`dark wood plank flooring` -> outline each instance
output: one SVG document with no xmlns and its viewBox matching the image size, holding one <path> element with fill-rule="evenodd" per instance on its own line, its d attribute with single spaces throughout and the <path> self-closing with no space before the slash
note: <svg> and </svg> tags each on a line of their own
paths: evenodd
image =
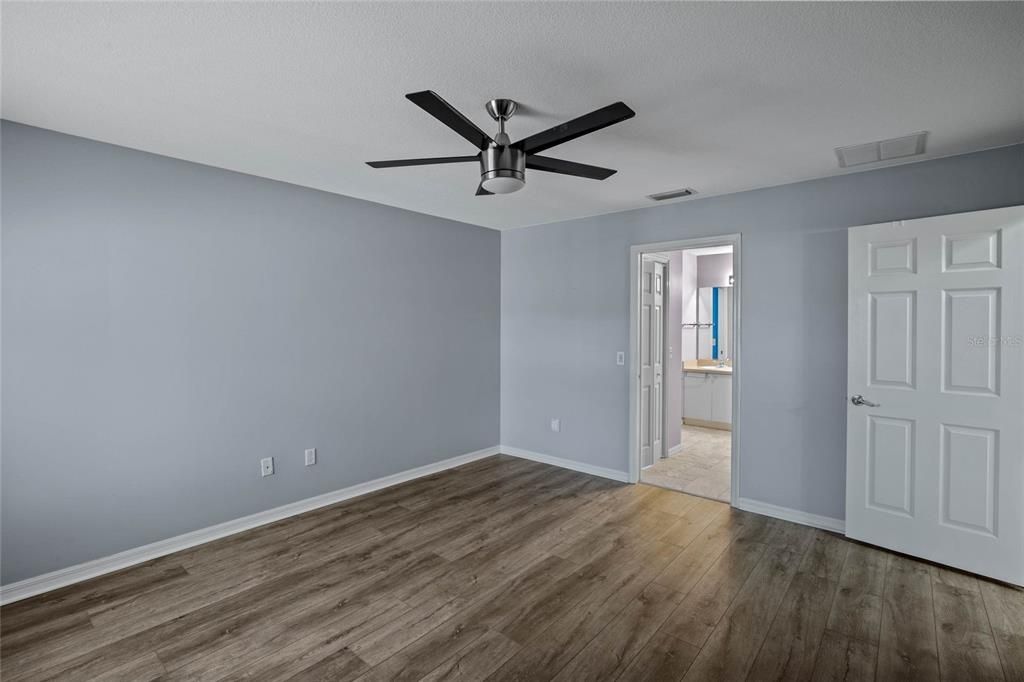
<svg viewBox="0 0 1024 682">
<path fill-rule="evenodd" d="M 0 609 L 0 673 L 4 680 L 485 680 L 1024 680 L 1024 591 L 860 545 L 823 531 L 730 509 L 727 505 L 644 485 L 630 486 L 500 455 L 230 537 Z"/>
</svg>

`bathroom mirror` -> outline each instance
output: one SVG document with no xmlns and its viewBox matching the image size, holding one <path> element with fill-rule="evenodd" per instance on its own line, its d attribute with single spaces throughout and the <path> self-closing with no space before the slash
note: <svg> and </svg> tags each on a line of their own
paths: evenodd
<svg viewBox="0 0 1024 682">
<path fill-rule="evenodd" d="M 697 312 L 697 347 L 699 359 L 728 360 L 732 358 L 731 334 L 733 287 L 702 287 L 698 289 Z"/>
</svg>

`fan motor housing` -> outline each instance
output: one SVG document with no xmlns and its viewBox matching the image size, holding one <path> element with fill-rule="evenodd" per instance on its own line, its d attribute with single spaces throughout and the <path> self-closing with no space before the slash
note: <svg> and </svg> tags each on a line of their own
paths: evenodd
<svg viewBox="0 0 1024 682">
<path fill-rule="evenodd" d="M 491 145 L 480 155 L 481 173 L 481 181 L 499 177 L 509 177 L 516 178 L 525 183 L 525 171 L 526 153 L 512 145 Z"/>
</svg>

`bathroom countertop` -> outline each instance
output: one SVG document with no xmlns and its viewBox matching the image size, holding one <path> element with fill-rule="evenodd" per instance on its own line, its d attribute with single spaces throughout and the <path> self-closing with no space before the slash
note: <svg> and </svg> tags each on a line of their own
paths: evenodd
<svg viewBox="0 0 1024 682">
<path fill-rule="evenodd" d="M 698 361 L 690 360 L 683 363 L 682 372 L 707 373 L 725 375 L 733 375 L 732 367 L 728 365 L 720 367 L 716 364 L 698 364 Z"/>
</svg>

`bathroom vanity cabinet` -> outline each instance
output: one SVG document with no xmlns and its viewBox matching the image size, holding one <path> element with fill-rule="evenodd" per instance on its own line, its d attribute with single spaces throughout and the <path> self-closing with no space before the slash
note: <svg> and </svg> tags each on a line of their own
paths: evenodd
<svg viewBox="0 0 1024 682">
<path fill-rule="evenodd" d="M 685 369 L 683 373 L 683 413 L 684 423 L 692 425 L 731 430 L 732 412 L 732 380 L 731 371 L 697 370 Z"/>
</svg>

